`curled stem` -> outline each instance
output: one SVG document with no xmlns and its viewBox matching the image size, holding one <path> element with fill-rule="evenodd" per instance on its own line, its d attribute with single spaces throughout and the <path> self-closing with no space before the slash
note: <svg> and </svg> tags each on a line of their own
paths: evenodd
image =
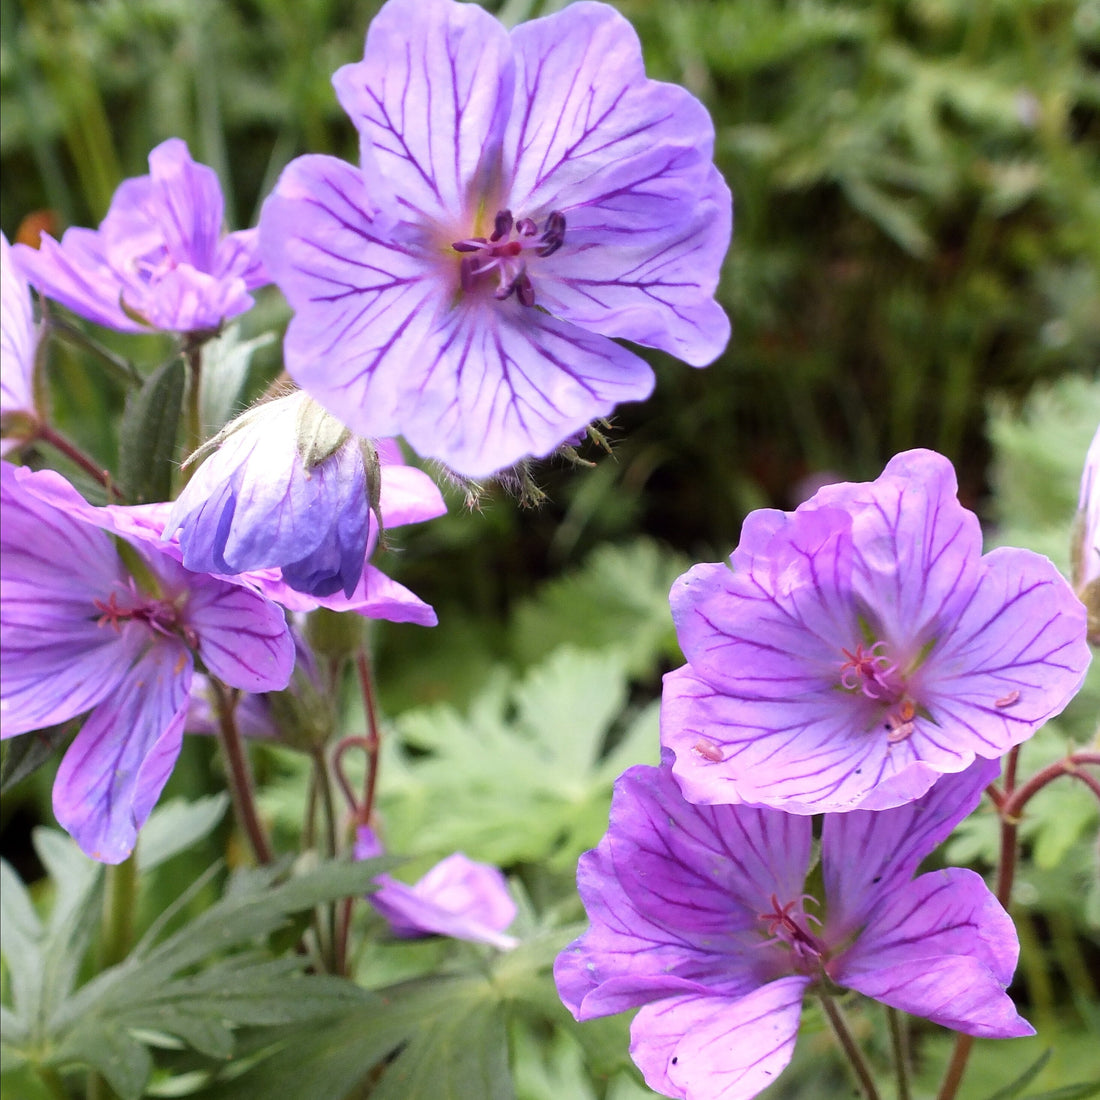
<svg viewBox="0 0 1100 1100">
<path fill-rule="evenodd" d="M 850 1030 L 839 1006 L 831 995 L 821 990 L 819 995 L 827 1018 L 835 1036 L 846 1057 L 858 1081 L 865 1100 L 881 1100 L 874 1078 L 864 1057 Z"/>
<path fill-rule="evenodd" d="M 381 737 L 373 684 L 369 662 L 364 651 L 360 649 L 356 661 L 367 724 L 367 735 L 365 749 L 368 759 L 364 787 L 364 796 L 356 817 L 357 824 L 365 825 L 369 824 L 375 798 Z"/>
<path fill-rule="evenodd" d="M 272 849 L 256 809 L 252 776 L 242 738 L 236 723 L 235 712 L 237 695 L 211 676 L 210 683 L 218 716 L 219 739 L 226 765 L 229 789 L 238 823 L 248 838 L 256 860 L 260 864 L 272 863 L 273 858 Z"/>
<path fill-rule="evenodd" d="M 51 310 L 47 313 L 44 309 L 50 331 L 78 350 L 90 352 L 106 369 L 108 374 L 127 389 L 138 388 L 143 384 L 143 378 L 130 361 L 112 351 L 100 342 Z"/>
</svg>

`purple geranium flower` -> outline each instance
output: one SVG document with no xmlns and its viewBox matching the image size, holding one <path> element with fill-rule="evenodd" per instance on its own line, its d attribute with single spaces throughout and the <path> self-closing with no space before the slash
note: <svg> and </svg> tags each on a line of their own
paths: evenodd
<svg viewBox="0 0 1100 1100">
<path fill-rule="evenodd" d="M 671 609 L 687 665 L 665 677 L 661 723 L 662 742 L 677 755 L 674 770 L 688 800 L 701 803 L 751 803 L 805 813 L 891 807 L 921 796 L 941 774 L 963 771 L 976 757 L 997 758 L 1062 710 L 1081 684 L 1088 662 L 1084 608 L 1048 559 L 1029 551 L 1002 547 L 982 557 L 979 521 L 957 501 L 954 470 L 943 456 L 919 449 L 895 457 L 874 483 L 829 485 L 792 513 L 761 509 L 748 517 L 730 563 L 698 564 L 673 585 Z"/>
<path fill-rule="evenodd" d="M 363 62 L 341 68 L 333 78 L 339 100 L 360 132 L 361 169 L 324 155 L 299 158 L 288 167 L 263 209 L 260 226 L 263 259 L 296 312 L 286 335 L 285 362 L 296 381 L 362 436 L 404 434 L 416 449 L 471 477 L 487 475 L 529 456 L 541 456 L 620 402 L 648 397 L 654 381 L 649 366 L 609 337 L 621 337 L 670 352 L 696 366 L 711 362 L 728 342 L 729 322 L 712 298 L 731 229 L 730 192 L 712 163 L 713 125 L 701 104 L 682 88 L 646 79 L 638 39 L 625 19 L 605 4 L 582 2 L 508 32 L 478 5 L 439 0 L 389 0 L 370 26 Z"/>
<path fill-rule="evenodd" d="M 1078 592 L 1088 611 L 1090 640 L 1100 647 L 1100 427 L 1098 427 L 1088 451 L 1081 482 L 1077 521 L 1073 549 L 1073 579 Z"/>
<path fill-rule="evenodd" d="M 408 885 L 384 874 L 374 880 L 378 888 L 367 895 L 368 900 L 387 921 L 394 935 L 400 938 L 417 938 L 429 935 L 443 935 L 458 939 L 487 943 L 501 950 L 511 950 L 519 941 L 503 932 L 515 918 L 517 910 L 502 873 L 496 867 L 471 860 L 457 851 L 436 865 L 414 884 Z M 355 859 L 366 859 L 381 855 L 384 849 L 371 828 L 362 826 L 356 832 Z"/>
<path fill-rule="evenodd" d="M 254 693 L 282 689 L 290 678 L 295 650 L 282 611 L 259 595 L 229 582 L 190 572 L 145 541 L 131 539 L 109 510 L 93 508 L 59 475 L 0 464 L 3 524 L 0 536 L 0 633 L 3 675 L 0 699 L 4 738 L 89 715 L 62 760 L 53 791 L 55 816 L 90 857 L 115 864 L 126 857 L 166 782 L 181 745 L 196 654 L 210 673 L 232 686 Z"/>
<path fill-rule="evenodd" d="M 982 760 L 963 773 L 944 778 L 921 800 L 890 810 L 827 816 L 823 823 L 820 864 L 808 882 L 813 844 L 811 818 L 745 806 L 698 806 L 685 802 L 666 762 L 664 767 L 635 766 L 617 780 L 608 832 L 597 848 L 581 857 L 577 879 L 592 927 L 559 956 L 554 971 L 561 999 L 579 1020 L 643 1006 L 632 1023 L 631 1054 L 652 1089 L 685 1100 L 744 1100 L 771 1084 L 791 1059 L 804 993 L 839 985 L 969 1035 L 1002 1038 L 1033 1034 L 1005 992 L 1015 967 L 1019 946 L 1012 922 L 976 872 L 953 867 L 912 878 L 920 861 L 973 809 L 999 767 Z"/>
<path fill-rule="evenodd" d="M 126 332 L 143 332 L 151 328 L 180 333 L 216 331 L 224 321 L 245 312 L 254 303 L 249 291 L 270 281 L 257 257 L 256 229 L 223 234 L 223 198 L 215 171 L 192 160 L 185 141 L 169 138 L 149 154 L 150 174 L 122 182 L 99 229 L 70 228 L 59 243 L 44 233 L 38 251 L 19 244 L 14 248 L 32 284 L 42 293 L 94 322 Z"/>
<path fill-rule="evenodd" d="M 4 454 L 20 441 L 33 435 L 38 418 L 35 407 L 33 380 L 39 333 L 34 321 L 30 289 L 13 254 L 6 236 L 0 233 L 0 425 L 4 437 L 0 443 L 0 454 Z"/>
</svg>

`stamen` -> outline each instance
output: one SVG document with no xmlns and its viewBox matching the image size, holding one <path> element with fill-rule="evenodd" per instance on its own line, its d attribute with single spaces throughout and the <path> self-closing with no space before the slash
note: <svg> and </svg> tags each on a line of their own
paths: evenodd
<svg viewBox="0 0 1100 1100">
<path fill-rule="evenodd" d="M 466 239 L 452 243 L 452 248 L 456 251 L 461 253 L 476 252 L 487 246 L 488 242 L 484 237 Z"/>
<path fill-rule="evenodd" d="M 518 299 L 522 305 L 529 307 L 535 306 L 535 294 L 533 285 L 529 277 L 523 270 L 513 285 L 515 286 Z"/>
<path fill-rule="evenodd" d="M 537 224 L 530 218 L 523 218 L 518 221 L 516 225 L 516 231 L 521 236 L 527 237 L 534 236 L 538 231 Z"/>
<path fill-rule="evenodd" d="M 506 209 L 498 212 L 495 218 L 494 227 L 494 231 L 491 235 L 490 240 L 495 243 L 500 240 L 511 232 L 513 225 L 513 216 L 510 210 Z"/>
</svg>

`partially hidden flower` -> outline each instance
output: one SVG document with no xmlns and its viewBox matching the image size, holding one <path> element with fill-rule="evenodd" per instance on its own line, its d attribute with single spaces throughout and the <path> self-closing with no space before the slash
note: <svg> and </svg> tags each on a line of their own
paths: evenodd
<svg viewBox="0 0 1100 1100">
<path fill-rule="evenodd" d="M 729 563 L 698 564 L 673 584 L 671 610 L 687 664 L 664 678 L 661 742 L 675 752 L 675 774 L 689 801 L 760 804 L 800 813 L 890 808 L 920 796 L 943 774 L 963 771 L 977 758 L 996 759 L 1061 711 L 1079 688 L 1089 661 L 1083 606 L 1049 560 L 1030 551 L 1003 547 L 983 556 L 979 520 L 959 503 L 953 467 L 935 452 L 916 450 L 896 456 L 873 483 L 827 485 L 792 513 L 766 509 L 749 514 Z"/>
<path fill-rule="evenodd" d="M 88 715 L 60 764 L 53 792 L 54 813 L 88 856 L 111 864 L 125 859 L 168 778 L 181 747 L 196 659 L 222 682 L 250 693 L 285 688 L 291 674 L 295 651 L 282 610 L 255 592 L 224 580 L 189 571 L 145 540 L 128 534 L 110 509 L 91 507 L 61 475 L 0 464 L 0 551 L 0 636 L 3 672 L 0 699 L 3 738 L 26 733 Z"/>
<path fill-rule="evenodd" d="M 4 454 L 21 441 L 34 435 L 38 419 L 34 397 L 34 372 L 39 336 L 39 332 L 34 320 L 30 289 L 5 235 L 0 232 L 0 427 L 3 437 L 0 441 L 0 454 Z"/>
<path fill-rule="evenodd" d="M 440 492 L 427 474 L 402 464 L 398 449 L 384 441 L 381 449 L 357 437 L 301 391 L 256 406 L 234 421 L 198 453 L 211 452 L 182 491 L 168 515 L 166 536 L 177 534 L 184 564 L 190 569 L 230 575 L 275 567 L 286 586 L 311 596 L 326 597 L 342 591 L 349 600 L 358 588 L 378 535 L 378 516 L 386 526 L 416 522 L 440 515 L 446 510 Z"/>
<path fill-rule="evenodd" d="M 438 863 L 414 884 L 408 885 L 382 873 L 374 880 L 378 888 L 367 895 L 368 901 L 387 921 L 397 938 L 415 938 L 436 935 L 489 944 L 501 950 L 510 950 L 519 942 L 504 931 L 515 919 L 517 910 L 502 873 L 496 867 L 471 860 L 457 851 Z M 384 849 L 371 828 L 362 825 L 357 831 L 355 858 L 366 859 L 381 855 Z"/>
<path fill-rule="evenodd" d="M 844 987 L 968 1035 L 1003 1038 L 1034 1034 L 1005 992 L 1018 960 L 1018 941 L 1012 922 L 977 873 L 954 867 L 913 877 L 918 865 L 976 805 L 999 766 L 981 760 L 961 774 L 945 777 L 921 800 L 888 810 L 825 816 L 821 836 L 820 865 L 812 870 L 813 822 L 809 817 L 747 806 L 698 806 L 685 801 L 668 767 L 634 766 L 616 781 L 609 830 L 597 848 L 581 857 L 577 879 L 591 927 L 557 957 L 555 977 L 562 1001 L 581 1021 L 642 1006 L 631 1026 L 631 1054 L 651 1089 L 684 1100 L 748 1100 L 774 1081 L 792 1057 L 804 995 Z"/>
<path fill-rule="evenodd" d="M 416 450 L 471 478 L 488 475 L 529 456 L 542 456 L 623 401 L 645 399 L 654 384 L 649 365 L 611 338 L 625 338 L 675 355 L 698 367 L 713 361 L 727 343 L 730 323 L 712 298 L 732 228 L 730 193 L 712 162 L 714 130 L 705 108 L 683 88 L 646 79 L 638 38 L 626 20 L 606 4 L 582 2 L 509 31 L 477 5 L 443 0 L 388 0 L 368 30 L 364 59 L 335 73 L 336 94 L 360 133 L 361 167 L 326 156 L 303 156 L 289 165 L 262 211 L 260 230 L 263 260 L 295 311 L 285 339 L 285 366 L 296 382 L 364 437 L 403 434 Z"/>
<path fill-rule="evenodd" d="M 185 141 L 170 138 L 153 149 L 149 156 L 150 175 L 125 180 L 119 187 L 99 229 L 69 228 L 60 243 L 43 233 L 39 250 L 17 244 L 14 249 L 30 281 L 40 293 L 96 323 L 125 332 L 145 332 L 151 328 L 170 332 L 197 333 L 216 331 L 224 321 L 248 310 L 254 302 L 249 291 L 270 282 L 257 255 L 256 230 L 223 233 L 224 200 L 214 170 L 192 160 Z"/>
<path fill-rule="evenodd" d="M 1075 587 L 1088 612 L 1090 641 L 1100 647 L 1100 427 L 1098 427 L 1088 451 L 1082 478 L 1073 547 L 1073 578 Z"/>
</svg>

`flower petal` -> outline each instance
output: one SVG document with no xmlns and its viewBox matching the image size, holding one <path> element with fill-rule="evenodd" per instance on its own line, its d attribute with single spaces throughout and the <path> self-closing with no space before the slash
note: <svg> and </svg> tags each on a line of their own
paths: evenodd
<svg viewBox="0 0 1100 1100">
<path fill-rule="evenodd" d="M 860 700 L 822 691 L 780 699 L 746 699 L 726 693 L 694 675 L 690 665 L 665 675 L 661 712 L 661 744 L 676 754 L 673 772 L 687 799 L 700 804 L 745 803 L 774 807 L 796 815 L 895 806 L 921 796 L 941 773 L 916 759 L 905 745 L 891 745 L 880 731 L 871 731 L 859 712 Z"/>
<path fill-rule="evenodd" d="M 970 756 L 999 757 L 1061 711 L 1079 689 L 1091 659 L 1085 635 L 1087 611 L 1049 560 L 1029 551 L 1001 547 L 983 558 L 984 570 L 977 587 L 943 644 L 929 656 L 925 677 L 930 687 L 923 698 L 938 729 L 926 725 L 922 731 L 930 744 L 921 753 L 945 771 L 953 761 Z"/>
<path fill-rule="evenodd" d="M 34 322 L 30 289 L 5 235 L 0 232 L 0 414 L 5 416 L 21 412 L 34 416 L 33 376 L 38 335 Z"/>
<path fill-rule="evenodd" d="M 1019 944 L 1013 923 L 977 873 L 965 869 L 951 868 L 926 874 L 888 894 L 880 894 L 856 943 L 829 967 L 831 976 L 838 982 L 903 1011 L 930 1019 L 945 1027 L 982 1037 L 1005 1038 L 1034 1034 L 1034 1029 L 1021 1017 L 1005 991 L 1016 966 Z"/>
<path fill-rule="evenodd" d="M 840 939 L 859 928 L 885 897 L 889 898 L 909 880 L 922 860 L 947 838 L 958 823 L 978 806 L 985 788 L 996 779 L 1001 766 L 995 761 L 979 760 L 961 774 L 945 775 L 919 800 L 889 809 L 826 816 L 822 829 L 822 855 L 830 927 Z M 851 859 L 852 852 L 860 853 L 859 859 Z"/>
<path fill-rule="evenodd" d="M 856 550 L 853 583 L 858 594 L 879 620 L 883 637 L 922 644 L 954 620 L 973 594 L 980 568 L 982 537 L 977 517 L 958 502 L 955 470 L 946 458 L 930 450 L 912 450 L 895 456 L 874 482 L 825 485 L 803 508 L 842 508 L 851 512 Z"/>
<path fill-rule="evenodd" d="M 643 360 L 615 343 L 515 302 L 473 299 L 468 305 L 443 314 L 413 361 L 407 364 L 402 386 L 404 400 L 403 433 L 419 454 L 436 458 L 468 477 L 487 476 L 528 456 L 545 457 L 564 440 L 623 401 L 645 399 L 655 383 L 651 369 Z"/>
<path fill-rule="evenodd" d="M 90 716 L 63 757 L 54 786 L 53 802 L 56 818 L 91 858 L 110 863 L 122 862 L 133 849 L 138 831 L 153 808 L 179 753 L 187 710 L 192 669 L 191 656 L 183 645 L 166 639 L 154 644 Z"/>
<path fill-rule="evenodd" d="M 808 977 L 787 977 L 760 987 L 740 999 L 680 997 L 644 1006 L 631 1024 L 631 1054 L 650 1087 L 667 1095 L 695 1100 L 749 1100 L 774 1082 L 791 1060 L 797 1036 L 803 996 Z"/>
<path fill-rule="evenodd" d="M 295 311 L 284 342 L 285 367 L 296 381 L 356 433 L 369 438 L 401 432 L 399 405 L 403 378 L 437 310 L 438 291 L 421 247 L 404 238 L 373 202 L 361 172 L 344 162 L 324 155 L 298 158 L 285 169 L 272 195 L 265 201 L 260 222 L 260 246 L 264 263 Z"/>
<path fill-rule="evenodd" d="M 447 0 L 390 0 L 369 25 L 363 61 L 339 69 L 332 80 L 339 100 L 363 138 L 363 161 L 370 184 L 386 182 L 400 205 L 456 227 L 455 240 L 466 235 L 465 215 L 489 182 L 486 174 L 495 167 L 503 128 L 512 99 L 513 65 L 508 36 L 501 24 L 477 5 L 456 4 Z"/>
<path fill-rule="evenodd" d="M 628 21 L 608 5 L 581 2 L 543 19 L 523 23 L 511 32 L 517 56 L 516 93 L 504 145 L 504 178 L 509 207 L 540 223 L 552 210 L 566 215 L 565 247 L 539 264 L 536 285 L 539 301 L 557 316 L 608 336 L 625 338 L 671 352 L 694 365 L 708 364 L 724 349 L 729 337 L 729 321 L 712 298 L 730 238 L 732 214 L 729 190 L 711 162 L 715 131 L 705 108 L 683 88 L 646 79 L 639 40 Z"/>
<path fill-rule="evenodd" d="M 190 574 L 190 594 L 187 606 L 188 619 L 198 638 L 198 651 L 206 669 L 225 683 L 249 692 L 281 691 L 288 685 L 295 661 L 294 641 L 281 608 L 258 594 L 230 582 L 197 574 Z"/>
</svg>

